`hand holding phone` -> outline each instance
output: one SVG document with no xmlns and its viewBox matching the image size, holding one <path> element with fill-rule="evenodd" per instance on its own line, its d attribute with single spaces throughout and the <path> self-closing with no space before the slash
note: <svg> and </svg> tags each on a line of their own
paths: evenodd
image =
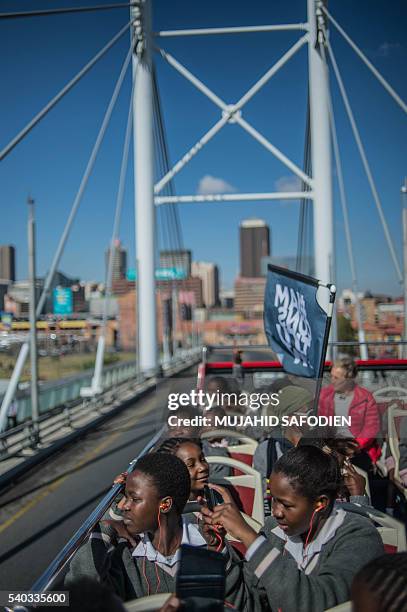
<svg viewBox="0 0 407 612">
<path fill-rule="evenodd" d="M 224 502 L 222 495 L 215 490 L 211 488 L 207 485 L 205 485 L 204 488 L 204 498 L 209 509 L 209 510 L 213 511 L 215 506 L 218 505 L 223 504 Z"/>
</svg>

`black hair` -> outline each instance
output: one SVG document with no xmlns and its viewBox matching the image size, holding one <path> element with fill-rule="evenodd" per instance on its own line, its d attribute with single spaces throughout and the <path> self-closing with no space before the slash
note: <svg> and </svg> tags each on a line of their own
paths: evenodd
<svg viewBox="0 0 407 612">
<path fill-rule="evenodd" d="M 407 551 L 402 553 L 388 554 L 383 555 L 371 561 L 360 570 L 356 575 L 353 582 L 353 589 L 357 588 L 357 583 L 361 582 L 365 584 L 378 603 L 380 612 L 407 612 Z"/>
<path fill-rule="evenodd" d="M 188 470 L 183 462 L 177 457 L 168 453 L 160 453 L 154 452 L 143 456 L 135 464 L 134 471 L 139 471 L 148 476 L 157 490 L 159 498 L 163 498 L 169 496 L 172 498 L 176 511 L 181 514 L 190 495 L 191 482 Z"/>
<path fill-rule="evenodd" d="M 283 473 L 289 480 L 291 485 L 296 492 L 314 502 L 319 496 L 325 495 L 330 499 L 329 509 L 331 510 L 334 503 L 342 486 L 343 481 L 339 464 L 336 458 L 332 455 L 326 453 L 315 446 L 304 445 L 293 448 L 284 453 L 276 463 L 273 469 L 273 473 Z"/>
<path fill-rule="evenodd" d="M 349 456 L 351 449 L 353 453 L 358 452 L 358 445 L 355 439 L 343 437 L 336 435 L 335 428 L 325 427 L 317 431 L 318 435 L 314 437 L 303 436 L 298 443 L 300 445 L 310 445 L 315 446 L 325 451 L 335 452 L 345 457 Z"/>
<path fill-rule="evenodd" d="M 166 440 L 165 439 L 162 443 L 156 450 L 157 453 L 163 453 L 176 454 L 180 446 L 187 443 L 193 444 L 197 446 L 202 450 L 202 446 L 201 441 L 197 438 L 173 437 Z"/>
</svg>

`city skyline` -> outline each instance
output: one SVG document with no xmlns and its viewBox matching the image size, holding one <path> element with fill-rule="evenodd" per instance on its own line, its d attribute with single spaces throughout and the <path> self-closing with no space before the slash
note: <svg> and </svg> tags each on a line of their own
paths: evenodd
<svg viewBox="0 0 407 612">
<path fill-rule="evenodd" d="M 122 40 L 93 72 L 61 103 L 1 165 L 2 199 L 13 212 L 0 229 L 0 242 L 17 245 L 17 278 L 26 277 L 26 198 L 30 192 L 36 200 L 38 243 L 38 274 L 43 276 L 48 268 L 129 42 Z M 121 11 L 103 14 L 2 22 L 1 42 L 8 85 L 2 103 L 4 126 L 2 140 L 5 145 L 50 97 L 120 28 L 126 18 Z M 400 187 L 404 179 L 407 135 L 400 110 L 333 31 L 331 36 L 385 209 L 386 217 L 401 261 Z M 179 206 L 185 249 L 193 248 L 196 261 L 212 261 L 220 267 L 222 288 L 231 288 L 239 270 L 237 226 L 248 216 L 261 217 L 273 228 L 273 253 L 280 257 L 296 256 L 299 203 L 255 203 L 188 205 Z M 103 251 L 110 237 L 130 82 L 128 78 L 113 120 L 59 268 L 69 275 L 102 280 L 104 267 Z M 229 126 L 175 179 L 176 194 L 208 194 L 216 192 L 292 190 L 299 184 L 289 172 L 236 128 Z M 207 40 L 169 40 L 159 42 L 227 101 L 236 99 L 295 42 L 293 33 L 216 39 L 209 48 Z M 360 289 L 397 295 L 401 292 L 394 273 L 377 216 L 336 87 L 333 82 L 335 111 L 348 193 Z M 407 98 L 407 85 L 401 77 L 407 55 L 402 26 L 407 10 L 403 2 L 394 2 L 390 13 L 384 0 L 372 3 L 333 2 L 331 11 L 403 98 Z M 305 51 L 293 59 L 248 106 L 247 117 L 301 166 L 302 162 L 306 104 Z M 216 109 L 160 60 L 156 62 L 171 160 L 175 163 L 218 116 Z M 195 6 L 182 0 L 175 8 L 162 0 L 156 0 L 154 7 L 154 29 L 299 21 L 305 19 L 306 2 L 256 4 L 256 12 L 248 16 L 244 2 L 234 2 L 232 18 L 226 2 L 219 5 L 210 1 L 204 14 Z M 130 267 L 134 259 L 134 227 L 132 197 L 131 156 L 120 236 L 128 250 Z M 335 181 L 338 288 L 352 286 Z M 27 81 L 28 96 L 20 96 L 22 65 Z M 368 28 L 357 27 L 367 9 L 369 13 Z M 5 1 L 3 10 L 14 10 L 13 3 Z M 365 240 L 358 239 L 362 227 Z M 25 39 L 24 49 L 17 41 Z"/>
</svg>

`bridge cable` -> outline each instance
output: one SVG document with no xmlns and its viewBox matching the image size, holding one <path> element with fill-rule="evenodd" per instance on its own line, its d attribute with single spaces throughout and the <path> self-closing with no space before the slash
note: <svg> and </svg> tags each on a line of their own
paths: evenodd
<svg viewBox="0 0 407 612">
<path fill-rule="evenodd" d="M 154 114 L 154 130 L 156 158 L 156 178 L 157 180 L 167 172 L 165 164 L 160 117 L 161 112 L 159 102 L 155 71 L 154 69 L 153 76 L 153 92 Z M 173 237 L 171 234 L 171 224 L 169 218 L 169 209 L 165 206 L 160 206 L 155 208 L 158 221 L 157 224 L 161 231 L 161 239 L 162 249 L 172 252 L 172 259 L 174 256 Z M 170 339 L 167 319 L 164 320 L 165 314 L 163 294 L 160 290 L 162 310 L 162 333 L 164 360 L 169 356 L 169 345 L 168 343 Z M 171 297 L 172 311 L 171 318 L 174 319 L 175 304 L 174 300 L 175 294 L 175 284 L 172 278 L 170 283 L 171 291 Z M 166 195 L 173 192 L 168 183 L 163 190 Z M 173 320 L 172 325 L 173 332 L 175 322 Z M 174 258 L 171 266 L 175 266 Z M 158 249 L 158 258 L 160 249 Z"/>
<path fill-rule="evenodd" d="M 393 263 L 400 283 L 402 284 L 403 278 L 393 243 L 384 214 L 382 206 L 373 177 L 364 148 L 355 120 L 338 66 L 330 44 L 328 41 L 327 46 L 330 58 L 339 87 L 346 110 L 352 129 L 353 133 L 365 171 L 376 206 L 383 229 Z"/>
<path fill-rule="evenodd" d="M 106 273 L 105 296 L 103 310 L 102 324 L 98 342 L 94 374 L 92 381 L 92 390 L 96 392 L 101 387 L 101 377 L 103 369 L 103 361 L 107 328 L 108 310 L 112 295 L 113 275 L 113 267 L 115 248 L 115 244 L 119 237 L 121 219 L 123 204 L 125 187 L 125 183 L 128 167 L 128 160 L 131 141 L 133 118 L 133 110 L 134 88 L 135 81 L 133 81 L 133 86 L 131 91 L 129 108 L 122 155 L 118 190 L 117 195 L 113 227 L 110 244 L 108 264 Z"/>
<path fill-rule="evenodd" d="M 324 5 L 321 4 L 321 8 L 325 13 L 331 22 L 346 41 L 361 59 L 390 95 L 405 113 L 407 113 L 407 105 L 380 73 L 356 44 L 331 15 Z"/>
<path fill-rule="evenodd" d="M 161 166 L 162 172 L 161 176 L 165 176 L 171 168 L 166 135 L 159 90 L 155 70 L 153 82 L 156 105 L 156 113 L 158 125 L 159 140 L 160 142 L 159 149 L 161 156 Z M 169 230 L 170 244 L 170 250 L 174 252 L 178 250 L 183 250 L 184 246 L 182 232 L 177 203 L 173 203 L 164 205 L 164 211 L 162 211 L 167 218 L 167 222 Z M 171 196 L 175 195 L 175 186 L 172 178 L 164 187 L 164 193 Z M 183 278 L 181 281 L 181 287 L 185 292 L 187 289 L 186 282 Z M 187 326 L 186 321 L 180 319 L 181 327 L 181 332 Z M 178 285 L 174 280 L 172 283 L 173 295 Z M 175 255 L 173 255 L 173 267 L 176 267 Z M 162 209 L 163 205 L 158 208 Z"/>
<path fill-rule="evenodd" d="M 350 226 L 348 207 L 344 181 L 343 170 L 338 141 L 334 111 L 330 89 L 328 89 L 328 110 L 333 147 L 340 197 L 342 212 L 344 220 L 345 234 L 352 279 L 352 289 L 355 296 L 356 304 L 356 316 L 358 327 L 358 334 L 360 354 L 360 359 L 368 359 L 368 353 L 363 326 L 361 305 L 358 294 L 359 292 L 358 282 Z M 320 44 L 321 54 L 326 65 L 326 56 L 324 44 Z"/>
<path fill-rule="evenodd" d="M 0 19 L 9 19 L 30 17 L 43 16 L 48 16 L 58 14 L 63 14 L 107 10 L 119 8 L 128 8 L 134 6 L 139 6 L 141 2 L 132 2 L 130 3 L 121 3 L 92 6 L 80 7 L 72 7 L 53 9 L 48 9 L 32 11 L 12 12 L 0 13 Z"/>
<path fill-rule="evenodd" d="M 48 102 L 38 114 L 34 116 L 32 120 L 13 138 L 0 153 L 0 161 L 2 161 L 27 135 L 43 118 L 79 81 L 97 62 L 125 33 L 129 29 L 133 22 L 131 20 L 78 72 L 76 76 L 72 78 L 58 94 Z"/>
<path fill-rule="evenodd" d="M 102 142 L 121 88 L 133 51 L 133 45 L 131 45 L 124 62 L 121 71 L 105 114 L 98 134 L 70 212 L 56 250 L 55 254 L 36 308 L 36 316 L 39 317 L 46 300 L 56 270 L 59 263 L 75 217 L 80 204 Z M 0 409 L 0 432 L 5 428 L 8 409 L 11 402 L 14 396 L 17 386 L 28 352 L 28 343 L 24 342 L 22 345 Z"/>
<path fill-rule="evenodd" d="M 164 209 L 168 212 L 168 222 L 171 229 L 170 234 L 173 238 L 174 242 L 174 246 L 170 247 L 171 251 L 184 250 L 184 245 L 178 207 L 176 203 L 168 205 L 164 205 Z M 162 176 L 167 174 L 171 167 L 167 142 L 166 133 L 158 84 L 157 79 L 155 83 L 158 108 L 159 132 L 161 145 L 160 149 L 163 157 L 163 172 Z M 176 299 L 178 294 L 179 284 L 173 281 L 173 298 L 175 299 L 174 308 L 174 317 L 176 317 L 177 309 L 179 313 L 179 305 L 177 306 Z M 175 196 L 175 187 L 174 180 L 172 179 L 167 183 L 165 191 L 168 195 Z M 179 319 L 181 328 L 181 332 L 184 336 L 187 323 L 180 316 Z M 183 277 L 180 284 L 183 291 L 186 292 L 187 288 L 185 279 Z M 176 341 L 174 335 L 173 344 L 173 350 L 176 350 Z M 173 259 L 173 267 L 176 268 L 175 256 Z"/>
</svg>

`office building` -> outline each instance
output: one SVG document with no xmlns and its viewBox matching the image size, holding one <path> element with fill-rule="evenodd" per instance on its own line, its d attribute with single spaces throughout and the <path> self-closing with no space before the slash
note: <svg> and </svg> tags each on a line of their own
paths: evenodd
<svg viewBox="0 0 407 612">
<path fill-rule="evenodd" d="M 207 262 L 193 262 L 191 268 L 192 277 L 199 277 L 202 281 L 203 302 L 207 308 L 213 307 L 219 305 L 219 273 L 218 268 L 215 264 Z"/>
<path fill-rule="evenodd" d="M 16 280 L 15 267 L 15 247 L 11 245 L 0 245 L 0 279 L 13 282 Z"/>
<path fill-rule="evenodd" d="M 184 274 L 185 278 L 191 277 L 191 250 L 164 250 L 160 252 L 160 268 L 170 269 L 175 268 Z"/>
<path fill-rule="evenodd" d="M 270 255 L 270 233 L 268 225 L 262 220 L 258 219 L 248 219 L 241 222 L 240 227 L 240 276 L 244 278 L 258 278 L 262 276 L 261 263 L 261 258 Z"/>
<path fill-rule="evenodd" d="M 235 291 L 234 308 L 236 313 L 240 313 L 249 318 L 261 318 L 264 310 L 264 295 L 266 283 L 266 278 L 260 278 L 238 278 L 235 282 Z"/>
<path fill-rule="evenodd" d="M 113 258 L 112 275 L 112 281 L 118 281 L 126 278 L 127 264 L 127 251 L 123 248 L 122 248 L 120 240 L 116 240 L 114 246 Z M 106 276 L 107 280 L 107 273 L 109 262 L 110 252 L 110 248 L 105 252 Z"/>
</svg>

